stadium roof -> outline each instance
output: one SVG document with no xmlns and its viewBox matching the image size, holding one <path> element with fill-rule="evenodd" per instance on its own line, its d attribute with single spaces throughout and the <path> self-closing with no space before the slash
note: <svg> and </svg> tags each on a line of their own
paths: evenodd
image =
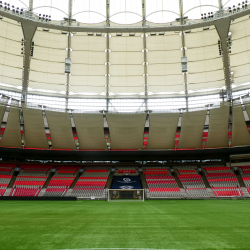
<svg viewBox="0 0 250 250">
<path fill-rule="evenodd" d="M 61 97 L 106 98 L 121 98 L 128 97 L 139 98 L 162 97 L 186 97 L 190 95 L 218 94 L 221 90 L 226 89 L 229 96 L 232 88 L 245 89 L 249 83 L 249 62 L 248 33 L 250 8 L 241 5 L 239 10 L 233 10 L 233 5 L 238 5 L 238 1 L 204 0 L 183 1 L 179 0 L 168 1 L 160 0 L 119 0 L 94 0 L 88 1 L 72 0 L 51 0 L 47 1 L 33 0 L 10 0 L 10 10 L 4 8 L 4 3 L 0 13 L 4 17 L 0 22 L 1 61 L 0 82 L 2 89 L 20 91 L 27 99 L 27 93 L 49 95 Z M 65 75 L 65 58 L 71 58 L 71 72 Z M 187 73 L 182 72 L 181 57 L 187 57 Z M 29 56 L 32 44 L 34 40 L 34 52 L 31 58 Z M 206 12 L 206 19 L 200 17 Z M 24 44 L 20 44 L 24 36 Z M 227 8 L 232 6 L 232 12 Z M 16 12 L 18 6 L 21 11 Z"/>
</svg>

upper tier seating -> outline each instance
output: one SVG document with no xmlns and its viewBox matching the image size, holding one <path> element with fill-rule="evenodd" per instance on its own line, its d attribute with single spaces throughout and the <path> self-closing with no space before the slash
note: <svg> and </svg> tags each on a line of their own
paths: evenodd
<svg viewBox="0 0 250 250">
<path fill-rule="evenodd" d="M 244 174 L 250 174 L 250 166 L 239 166 L 239 168 L 241 168 Z"/>
<path fill-rule="evenodd" d="M 15 169 L 16 167 L 16 165 L 14 164 L 13 164 L 4 163 L 0 164 L 0 175 L 10 175 L 12 171 L 12 169 Z"/>
<path fill-rule="evenodd" d="M 144 173 L 149 190 L 149 192 L 150 196 L 154 198 L 159 197 L 181 197 L 181 191 L 176 182 L 174 177 L 170 176 L 169 175 L 168 171 L 165 169 L 161 170 L 153 170 L 145 171 Z"/>
<path fill-rule="evenodd" d="M 77 171 L 82 167 L 78 166 L 57 166 L 57 171 L 54 176 L 69 177 L 75 176 Z"/>
<path fill-rule="evenodd" d="M 206 173 L 207 171 L 206 177 L 216 197 L 217 196 L 226 196 L 224 197 L 233 196 L 242 196 L 243 194 L 240 188 L 236 175 L 230 172 L 230 168 L 228 167 L 222 166 L 224 167 L 205 167 Z"/>
<path fill-rule="evenodd" d="M 105 195 L 104 191 L 109 174 L 109 170 L 107 169 L 87 169 L 83 174 L 78 180 L 71 194 L 71 196 L 82 197 L 89 198 L 93 196 L 101 198 Z"/>
<path fill-rule="evenodd" d="M 30 165 L 26 164 L 24 165 L 20 165 L 21 170 L 15 181 L 14 185 L 11 191 L 10 196 L 38 196 L 48 177 L 47 175 L 49 170 L 53 167 L 52 166 L 40 165 Z"/>
<path fill-rule="evenodd" d="M 178 177 L 182 184 L 189 197 L 208 197 L 210 196 L 202 179 L 201 175 L 198 175 L 195 170 L 194 167 L 186 167 L 186 169 L 182 168 L 177 168 L 179 175 L 178 173 Z"/>
</svg>

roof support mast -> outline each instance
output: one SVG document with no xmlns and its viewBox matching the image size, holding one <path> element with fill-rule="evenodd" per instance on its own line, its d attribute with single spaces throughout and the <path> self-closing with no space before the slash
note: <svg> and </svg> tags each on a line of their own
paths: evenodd
<svg viewBox="0 0 250 250">
<path fill-rule="evenodd" d="M 32 12 L 33 10 L 33 0 L 29 0 L 29 11 Z"/>
<path fill-rule="evenodd" d="M 67 73 L 66 91 L 66 111 L 68 108 L 69 91 L 70 81 L 70 73 Z M 72 20 L 72 0 L 69 0 L 68 13 L 68 25 L 71 26 Z M 68 43 L 67 54 L 67 58 L 71 58 L 71 32 L 68 32 Z"/>
<path fill-rule="evenodd" d="M 231 75 L 230 61 L 229 52 L 229 46 L 228 42 L 229 36 L 229 32 L 231 21 L 230 17 L 226 17 L 226 18 L 215 20 L 214 24 L 218 34 L 220 38 L 221 47 L 222 51 L 222 56 L 224 71 L 224 76 L 226 88 L 226 92 L 227 98 L 230 102 L 232 98 Z"/>
<path fill-rule="evenodd" d="M 144 57 L 144 75 L 145 91 L 145 109 L 147 112 L 148 108 L 148 92 L 147 75 L 147 60 L 146 43 L 146 34 L 144 31 L 143 36 L 143 41 Z M 142 0 L 142 16 L 143 20 L 142 25 L 144 27 L 146 27 L 146 5 L 145 0 Z"/>
<path fill-rule="evenodd" d="M 109 105 L 109 76 L 110 78 L 109 67 L 110 63 L 109 62 L 109 33 L 107 33 L 106 36 L 106 110 L 108 113 Z M 110 27 L 110 7 L 109 0 L 106 0 L 106 27 Z"/>
<path fill-rule="evenodd" d="M 36 23 L 32 23 L 25 21 L 27 20 L 22 20 L 21 22 L 24 39 L 23 43 L 22 41 L 24 47 L 23 54 L 23 63 L 22 82 L 22 101 L 27 102 L 28 87 L 29 79 L 30 68 L 31 58 L 31 53 L 32 41 L 36 31 L 37 25 L 36 27 Z"/>
<path fill-rule="evenodd" d="M 187 84 L 188 86 L 187 79 L 187 72 L 185 72 L 184 75 L 184 81 L 185 91 L 186 105 L 186 109 L 188 112 L 188 88 Z M 179 0 L 179 4 L 180 18 L 181 25 L 184 25 L 183 7 L 183 0 Z M 183 30 L 183 28 L 181 32 L 182 46 L 182 56 L 185 57 L 186 57 L 185 48 L 185 34 Z"/>
</svg>

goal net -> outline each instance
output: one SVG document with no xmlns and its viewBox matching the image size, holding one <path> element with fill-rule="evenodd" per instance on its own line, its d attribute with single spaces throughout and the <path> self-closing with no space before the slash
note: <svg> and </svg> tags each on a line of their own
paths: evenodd
<svg viewBox="0 0 250 250">
<path fill-rule="evenodd" d="M 108 201 L 123 200 L 144 201 L 144 189 L 108 189 Z"/>
</svg>

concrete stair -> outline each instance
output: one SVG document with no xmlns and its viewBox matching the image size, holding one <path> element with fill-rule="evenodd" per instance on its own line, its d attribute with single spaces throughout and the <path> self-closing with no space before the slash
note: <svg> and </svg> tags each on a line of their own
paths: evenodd
<svg viewBox="0 0 250 250">
<path fill-rule="evenodd" d="M 207 190 L 211 198 L 215 198 L 215 195 L 211 188 L 207 188 Z"/>
<path fill-rule="evenodd" d="M 72 194 L 73 190 L 73 188 L 69 188 L 65 194 L 65 195 L 63 196 L 68 197 Z"/>
<path fill-rule="evenodd" d="M 184 190 L 186 189 L 180 188 L 181 192 L 183 198 L 188 198 L 189 197 L 186 191 Z"/>
<path fill-rule="evenodd" d="M 12 189 L 13 188 L 7 188 L 3 196 L 9 196 Z"/>
<path fill-rule="evenodd" d="M 250 196 L 246 188 L 245 187 L 241 187 L 242 193 L 243 191 L 243 196 L 246 197 L 250 197 Z"/>
<path fill-rule="evenodd" d="M 38 197 L 44 196 L 45 192 L 46 192 L 46 188 L 42 188 L 39 194 L 38 193 Z"/>
</svg>

